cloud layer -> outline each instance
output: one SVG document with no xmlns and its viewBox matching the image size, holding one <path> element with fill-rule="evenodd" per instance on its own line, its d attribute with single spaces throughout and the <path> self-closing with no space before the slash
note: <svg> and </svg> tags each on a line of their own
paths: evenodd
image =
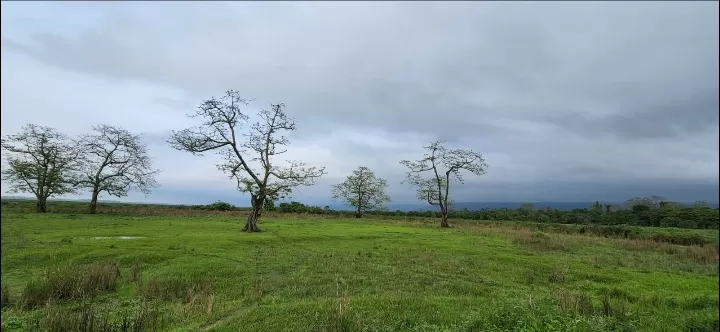
<svg viewBox="0 0 720 332">
<path fill-rule="evenodd" d="M 296 199 L 321 204 L 329 200 L 329 185 L 338 182 L 360 164 L 388 179 L 395 202 L 413 202 L 413 190 L 399 183 L 404 173 L 397 161 L 420 157 L 422 145 L 437 138 L 484 153 L 490 168 L 486 176 L 470 179 L 454 196 L 459 201 L 622 200 L 632 196 L 658 194 L 675 200 L 718 199 L 718 2 L 336 2 L 293 3 L 153 2 L 62 3 L 2 2 L 2 132 L 16 132 L 26 122 L 49 125 L 72 134 L 84 132 L 93 124 L 109 122 L 145 134 L 162 174 L 159 179 L 162 185 L 148 200 L 200 204 L 217 199 L 244 202 L 231 181 L 215 169 L 215 156 L 197 157 L 171 150 L 163 141 L 170 131 L 192 124 L 184 116 L 203 100 L 233 87 L 255 101 L 254 108 L 282 101 L 298 122 L 290 157 L 327 167 L 330 174 L 318 185 L 295 194 Z"/>
</svg>

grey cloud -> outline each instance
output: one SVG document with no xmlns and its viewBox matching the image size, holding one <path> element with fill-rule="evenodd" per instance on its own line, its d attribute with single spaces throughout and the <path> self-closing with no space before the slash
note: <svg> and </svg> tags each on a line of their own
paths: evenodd
<svg viewBox="0 0 720 332">
<path fill-rule="evenodd" d="M 718 135 L 718 2 L 450 2 L 301 3 L 137 2 L 81 7 L 99 19 L 80 28 L 19 28 L 34 23 L 17 18 L 11 26 L 3 22 L 2 52 L 12 52 L 58 68 L 119 81 L 140 81 L 182 91 L 184 96 L 155 98 L 156 103 L 181 114 L 191 112 L 200 101 L 229 88 L 239 89 L 247 98 L 256 98 L 255 107 L 282 100 L 292 116 L 298 118 L 299 130 L 290 136 L 297 143 L 320 142 L 331 150 L 336 171 L 318 188 L 306 190 L 318 194 L 346 171 L 365 163 L 387 179 L 403 176 L 396 160 L 421 156 L 420 146 L 434 139 L 446 140 L 456 145 L 480 150 L 493 158 L 488 176 L 470 181 L 462 193 L 473 195 L 473 188 L 484 188 L 488 183 L 568 178 L 590 185 L 596 178 L 629 180 L 640 177 L 650 165 L 661 170 L 650 176 L 656 181 L 678 184 L 682 167 L 690 167 L 702 176 L 717 181 L 717 150 L 696 144 Z M 403 147 L 378 146 L 338 138 L 342 127 L 407 142 Z M 486 192 L 523 192 L 564 194 L 515 184 L 505 187 L 499 183 Z M 146 137 L 159 146 L 168 128 L 162 128 Z M 398 185 L 391 190 L 412 196 L 408 189 Z M 23 7 L 3 5 L 5 13 Z M 553 182 L 556 188 L 574 189 Z"/>
<path fill-rule="evenodd" d="M 382 6 L 388 11 L 374 18 L 351 14 L 358 10 L 361 15 L 374 7 L 370 4 L 292 6 L 276 14 L 284 25 L 261 23 L 262 15 L 280 7 L 276 5 L 254 6 L 256 20 L 238 12 L 236 20 L 226 4 L 217 3 L 210 5 L 174 5 L 163 24 L 146 21 L 135 11 L 122 11 L 100 28 L 85 31 L 78 39 L 48 33 L 35 35 L 33 43 L 19 43 L 3 35 L 4 46 L 50 63 L 80 71 L 109 76 L 145 80 L 181 87 L 193 92 L 237 87 L 261 98 L 281 98 L 304 114 L 321 114 L 336 121 L 352 121 L 360 125 L 447 131 L 451 125 L 438 128 L 447 113 L 454 113 L 456 130 L 471 132 L 488 117 L 513 118 L 509 114 L 528 116 L 539 112 L 550 113 L 560 104 L 576 114 L 592 111 L 582 109 L 607 100 L 638 104 L 649 98 L 657 102 L 678 99 L 673 90 L 685 97 L 685 87 L 709 84 L 716 74 L 693 75 L 697 73 L 717 73 L 717 46 L 717 18 L 705 12 L 714 4 L 679 4 L 651 3 L 619 5 L 569 4 L 474 3 L 445 5 L 430 3 L 395 3 Z M 303 12 L 338 16 L 333 18 L 301 18 Z M 678 77 L 663 77 L 663 68 L 672 68 L 672 73 L 689 73 Z M 562 102 L 563 94 L 584 99 Z M 183 38 L 167 38 L 169 33 L 183 33 Z M 651 88 L 659 77 L 666 86 Z M 250 31 L 263 32 L 267 37 L 250 35 Z M 674 21 L 673 30 L 665 25 Z"/>
<path fill-rule="evenodd" d="M 545 120 L 567 130 L 586 135 L 613 135 L 621 138 L 632 139 L 655 139 L 667 137 L 677 137 L 693 133 L 709 130 L 718 126 L 718 109 L 720 105 L 717 89 L 709 89 L 705 88 L 681 100 L 664 100 L 664 102 L 643 106 L 638 109 L 632 109 L 630 105 L 620 109 L 618 113 L 600 116 L 577 114 L 554 115 L 550 114 L 545 116 Z"/>
<path fill-rule="evenodd" d="M 592 181 L 565 181 L 549 180 L 530 183 L 501 183 L 493 182 L 483 183 L 473 186 L 459 186 L 454 189 L 454 196 L 457 201 L 463 201 L 467 197 L 471 197 L 477 201 L 544 201 L 589 202 L 597 200 L 609 202 L 618 202 L 634 197 L 648 197 L 656 194 L 670 200 L 682 202 L 693 202 L 697 200 L 718 201 L 718 183 L 706 182 L 666 181 L 661 182 L 642 180 L 630 180 L 622 182 Z"/>
<path fill-rule="evenodd" d="M 161 132 L 147 132 L 141 133 L 142 141 L 149 145 L 157 147 L 158 146 L 164 147 L 167 146 L 167 139 L 172 135 L 171 131 L 165 131 Z"/>
</svg>

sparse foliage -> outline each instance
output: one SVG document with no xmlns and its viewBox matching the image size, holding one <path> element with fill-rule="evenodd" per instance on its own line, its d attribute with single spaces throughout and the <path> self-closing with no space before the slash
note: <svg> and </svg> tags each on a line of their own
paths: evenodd
<svg viewBox="0 0 720 332">
<path fill-rule="evenodd" d="M 22 133 L 4 136 L 1 143 L 7 166 L 2 172 L 3 180 L 10 182 L 7 192 L 26 192 L 33 193 L 36 197 L 36 212 L 41 213 L 47 212 L 47 199 L 52 196 L 66 194 L 75 192 L 72 179 L 78 167 L 79 150 L 74 142 L 65 135 L 52 128 L 32 124 L 28 124 L 22 127 Z"/>
<path fill-rule="evenodd" d="M 463 183 L 461 171 L 465 170 L 477 176 L 484 175 L 487 165 L 482 155 L 471 150 L 459 149 L 448 149 L 443 146 L 443 142 L 437 141 L 425 147 L 427 152 L 422 159 L 416 161 L 402 160 L 400 163 L 409 169 L 406 176 L 406 182 L 417 188 L 417 199 L 427 201 L 430 205 L 439 205 L 442 219 L 440 227 L 450 227 L 447 221 L 450 201 L 450 183 L 454 182 Z M 428 172 L 429 176 L 422 176 Z"/>
<path fill-rule="evenodd" d="M 94 133 L 82 136 L 79 145 L 83 149 L 81 174 L 76 184 L 80 187 L 90 189 L 92 194 L 89 209 L 90 213 L 96 213 L 97 201 L 100 193 L 105 192 L 116 197 L 122 197 L 127 195 L 129 191 L 134 190 L 149 194 L 152 188 L 159 186 L 154 177 L 159 171 L 152 168 L 152 161 L 148 153 L 146 144 L 142 143 L 140 135 L 133 134 L 123 128 L 106 125 L 93 126 Z"/>
<path fill-rule="evenodd" d="M 236 90 L 228 90 L 223 97 L 210 99 L 203 102 L 191 118 L 199 118 L 203 121 L 199 126 L 175 132 L 168 141 L 173 148 L 195 154 L 201 154 L 208 151 L 215 151 L 225 159 L 224 163 L 218 165 L 218 169 L 237 181 L 238 190 L 251 194 L 252 211 L 243 230 L 247 232 L 261 231 L 257 225 L 266 199 L 270 198 L 274 201 L 290 194 L 295 187 L 313 185 L 325 172 L 325 168 L 307 167 L 301 161 L 288 161 L 283 165 L 275 162 L 274 157 L 287 152 L 284 148 L 290 141 L 281 133 L 296 130 L 295 121 L 287 116 L 284 110 L 284 104 L 271 104 L 270 110 L 262 109 L 258 112 L 259 121 L 251 125 L 243 135 L 242 126 L 250 119 L 240 108 L 249 104 L 248 100 L 241 98 Z"/>
<path fill-rule="evenodd" d="M 360 218 L 363 212 L 367 211 L 380 210 L 385 209 L 385 203 L 390 202 L 390 197 L 386 194 L 387 180 L 379 178 L 367 167 L 361 166 L 348 176 L 345 181 L 332 187 L 332 198 L 335 200 L 342 199 L 349 205 L 355 208 L 356 212 L 356 218 Z"/>
</svg>

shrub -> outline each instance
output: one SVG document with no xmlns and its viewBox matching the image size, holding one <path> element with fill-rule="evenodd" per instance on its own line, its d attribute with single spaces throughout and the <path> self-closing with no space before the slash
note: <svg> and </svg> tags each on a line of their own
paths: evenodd
<svg viewBox="0 0 720 332">
<path fill-rule="evenodd" d="M 701 245 L 707 244 L 705 240 L 700 236 L 696 234 L 689 235 L 673 234 L 654 234 L 651 239 L 657 242 L 662 242 L 680 245 L 686 246 Z"/>
<path fill-rule="evenodd" d="M 216 202 L 206 205 L 206 210 L 217 211 L 229 211 L 237 209 L 238 208 L 229 203 L 220 201 L 216 201 Z"/>
<path fill-rule="evenodd" d="M 697 224 L 694 220 L 690 220 L 686 219 L 678 222 L 678 227 L 683 228 L 694 228 L 692 229 L 698 228 L 697 225 Z"/>
<path fill-rule="evenodd" d="M 678 227 L 679 225 L 682 221 L 680 218 L 676 217 L 663 217 L 660 221 L 660 227 Z"/>
</svg>

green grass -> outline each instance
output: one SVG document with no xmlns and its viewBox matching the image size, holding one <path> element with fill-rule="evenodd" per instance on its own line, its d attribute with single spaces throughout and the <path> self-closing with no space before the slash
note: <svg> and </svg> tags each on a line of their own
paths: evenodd
<svg viewBox="0 0 720 332">
<path fill-rule="evenodd" d="M 634 331 L 718 331 L 718 245 L 683 246 L 642 239 L 631 240 L 533 230 L 513 224 L 483 223 L 458 223 L 451 229 L 441 229 L 434 223 L 421 222 L 343 219 L 265 219 L 260 223 L 266 233 L 244 234 L 236 216 L 217 214 L 205 216 L 129 216 L 2 213 L 2 331 L 58 330 L 93 320 L 92 330 L 118 330 L 123 321 L 129 330 L 196 331 Z M 717 238 L 718 230 L 696 231 L 707 239 Z M 141 237 L 122 240 L 118 236 Z"/>
</svg>

